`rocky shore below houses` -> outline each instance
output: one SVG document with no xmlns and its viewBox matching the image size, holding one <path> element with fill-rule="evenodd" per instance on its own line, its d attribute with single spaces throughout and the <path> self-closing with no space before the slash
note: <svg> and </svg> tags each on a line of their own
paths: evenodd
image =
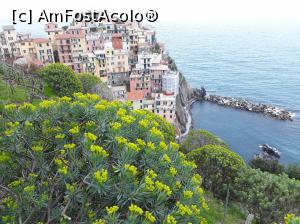
<svg viewBox="0 0 300 224">
<path fill-rule="evenodd" d="M 219 105 L 234 108 L 251 112 L 260 113 L 264 114 L 264 115 L 275 119 L 282 120 L 287 120 L 292 121 L 293 119 L 293 113 L 283 109 L 273 106 L 260 103 L 255 103 L 248 101 L 244 99 L 240 99 L 236 98 L 219 96 L 219 95 L 210 94 L 205 96 L 204 99 L 205 100 L 209 102 L 215 103 Z"/>
<path fill-rule="evenodd" d="M 197 89 L 190 87 L 186 80 L 184 76 L 180 73 L 179 76 L 179 93 L 176 98 L 176 127 L 178 131 L 177 136 L 178 141 L 181 141 L 189 132 L 189 131 L 192 127 L 192 118 L 190 113 L 190 109 L 193 103 L 199 100 L 203 100 L 202 94 L 200 89 Z"/>
<path fill-rule="evenodd" d="M 176 119 L 177 137 L 178 141 L 182 141 L 192 127 L 192 118 L 190 113 L 190 109 L 193 103 L 197 101 L 203 100 L 223 106 L 229 107 L 246 111 L 265 114 L 264 115 L 278 120 L 289 121 L 293 121 L 293 113 L 283 109 L 273 106 L 260 103 L 256 103 L 248 101 L 244 99 L 237 98 L 227 97 L 211 94 L 205 95 L 205 89 L 199 89 L 190 87 L 186 80 L 184 76 L 180 72 L 179 81 L 179 93 L 176 99 L 176 113 L 177 121 Z"/>
</svg>

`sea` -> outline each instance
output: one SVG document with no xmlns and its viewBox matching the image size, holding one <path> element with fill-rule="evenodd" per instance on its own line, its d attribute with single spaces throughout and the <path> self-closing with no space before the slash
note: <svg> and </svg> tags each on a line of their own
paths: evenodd
<svg viewBox="0 0 300 224">
<path fill-rule="evenodd" d="M 183 74 L 191 86 L 198 88 L 204 86 L 208 92 L 224 96 L 243 98 L 254 102 L 268 104 L 287 109 L 295 114 L 293 121 L 280 121 L 258 114 L 220 106 L 207 102 L 198 102 L 193 105 L 191 111 L 194 129 L 206 129 L 219 137 L 227 143 L 231 149 L 240 155 L 248 162 L 254 154 L 261 152 L 257 145 L 266 144 L 275 147 L 281 152 L 280 162 L 287 165 L 293 163 L 300 164 L 300 22 L 291 21 L 275 23 L 271 21 L 266 23 L 255 22 L 235 23 L 177 23 L 173 22 L 156 24 L 157 40 L 165 44 L 165 48 L 176 63 L 178 68 Z"/>
<path fill-rule="evenodd" d="M 239 97 L 255 102 L 268 104 L 287 109 L 295 114 L 293 121 L 280 121 L 258 114 L 220 106 L 207 102 L 196 102 L 192 107 L 191 112 L 194 129 L 205 129 L 213 133 L 226 142 L 232 150 L 239 154 L 248 162 L 254 154 L 261 152 L 257 145 L 266 144 L 277 148 L 281 153 L 280 162 L 287 165 L 293 163 L 300 164 L 300 21 L 271 21 L 264 23 L 259 21 L 255 22 L 215 22 L 211 23 L 193 22 L 183 22 L 179 20 L 172 22 L 159 22 L 150 24 L 155 27 L 158 41 L 164 43 L 166 49 L 175 61 L 179 70 L 183 73 L 190 85 L 197 88 L 204 86 L 208 92 L 224 96 Z M 36 38 L 45 36 L 42 24 L 27 26 L 16 25 L 16 29 L 21 32 L 32 32 Z M 6 22 L 0 21 L 1 26 Z"/>
</svg>

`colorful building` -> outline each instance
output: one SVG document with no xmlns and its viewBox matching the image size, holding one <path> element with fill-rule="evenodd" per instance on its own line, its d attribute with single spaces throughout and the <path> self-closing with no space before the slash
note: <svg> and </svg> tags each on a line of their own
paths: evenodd
<svg viewBox="0 0 300 224">
<path fill-rule="evenodd" d="M 38 60 L 42 62 L 44 65 L 52 63 L 54 63 L 54 56 L 51 42 L 49 39 L 43 38 L 38 38 L 34 39 L 34 40 L 36 51 L 36 55 Z"/>
</svg>

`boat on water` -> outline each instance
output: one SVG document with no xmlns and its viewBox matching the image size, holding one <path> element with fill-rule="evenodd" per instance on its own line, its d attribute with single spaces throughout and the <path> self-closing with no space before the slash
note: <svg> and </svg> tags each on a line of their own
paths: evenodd
<svg viewBox="0 0 300 224">
<path fill-rule="evenodd" d="M 261 144 L 263 145 L 259 145 L 259 147 L 262 151 L 262 152 L 266 153 L 271 156 L 273 156 L 279 159 L 281 154 L 281 153 L 278 149 L 267 144 Z"/>
</svg>

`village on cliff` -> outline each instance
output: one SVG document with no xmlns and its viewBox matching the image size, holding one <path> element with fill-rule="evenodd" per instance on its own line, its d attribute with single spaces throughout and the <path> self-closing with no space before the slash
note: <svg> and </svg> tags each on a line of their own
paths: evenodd
<svg viewBox="0 0 300 224">
<path fill-rule="evenodd" d="M 97 23 L 91 22 L 72 22 L 70 26 L 60 27 L 55 23 L 46 23 L 44 29 L 46 38 L 33 38 L 30 33 L 18 33 L 13 25 L 3 26 L 3 30 L 0 34 L 0 60 L 9 62 L 14 65 L 21 65 L 33 64 L 37 67 L 42 67 L 49 64 L 57 62 L 62 63 L 68 66 L 76 73 L 80 73 L 87 72 L 99 77 L 111 90 L 115 99 L 132 101 L 133 109 L 145 109 L 159 115 L 174 125 L 176 121 L 176 96 L 179 91 L 179 72 L 170 70 L 170 58 L 164 49 L 164 45 L 156 42 L 155 31 L 152 27 L 143 26 L 139 23 L 135 22 L 106 22 Z"/>
</svg>

